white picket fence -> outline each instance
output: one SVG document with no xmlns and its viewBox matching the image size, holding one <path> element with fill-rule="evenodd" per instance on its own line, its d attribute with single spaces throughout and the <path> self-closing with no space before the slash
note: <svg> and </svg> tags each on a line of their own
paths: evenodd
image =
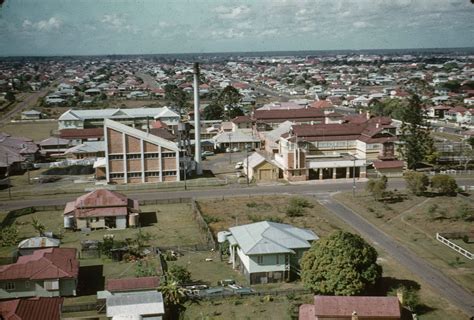
<svg viewBox="0 0 474 320">
<path fill-rule="evenodd" d="M 436 239 L 442 243 L 446 245 L 457 252 L 461 254 L 467 258 L 471 260 L 473 260 L 474 256 L 473 253 L 472 253 L 468 251 L 456 244 L 450 241 L 442 236 L 438 233 L 436 233 Z"/>
</svg>

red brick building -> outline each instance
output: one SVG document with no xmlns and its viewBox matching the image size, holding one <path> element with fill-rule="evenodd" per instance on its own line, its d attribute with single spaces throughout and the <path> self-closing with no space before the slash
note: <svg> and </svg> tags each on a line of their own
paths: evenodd
<svg viewBox="0 0 474 320">
<path fill-rule="evenodd" d="M 180 152 L 177 144 L 172 141 L 154 135 L 128 126 L 109 119 L 104 120 L 104 137 L 106 149 L 106 179 L 108 183 L 115 183 L 119 184 L 174 181 L 180 181 Z"/>
</svg>

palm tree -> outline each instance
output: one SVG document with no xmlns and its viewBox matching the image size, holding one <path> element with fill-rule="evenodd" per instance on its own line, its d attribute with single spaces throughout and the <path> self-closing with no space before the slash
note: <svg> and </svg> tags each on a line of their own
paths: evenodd
<svg viewBox="0 0 474 320">
<path fill-rule="evenodd" d="M 165 302 L 165 306 L 169 311 L 170 319 L 177 319 L 182 308 L 182 304 L 185 302 L 187 297 L 183 289 L 179 286 L 177 282 L 169 282 L 161 286 L 159 290 L 162 294 L 164 298 Z"/>
<path fill-rule="evenodd" d="M 38 219 L 34 218 L 32 220 L 32 226 L 39 234 L 39 236 L 42 236 L 45 230 L 45 226 L 41 223 L 40 223 Z"/>
</svg>

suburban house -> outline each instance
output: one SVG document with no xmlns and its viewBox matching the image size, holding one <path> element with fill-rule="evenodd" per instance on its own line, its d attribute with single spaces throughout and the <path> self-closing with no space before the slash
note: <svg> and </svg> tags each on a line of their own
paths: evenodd
<svg viewBox="0 0 474 320">
<path fill-rule="evenodd" d="M 133 227 L 138 225 L 139 213 L 140 213 L 138 201 L 130 199 L 119 193 L 105 189 L 99 189 L 80 196 L 75 200 L 67 203 L 64 212 L 64 228 L 78 229 L 89 228 L 93 229 L 102 228 L 109 228 L 124 229 L 127 227 Z"/>
<path fill-rule="evenodd" d="M 71 145 L 78 145 L 87 141 L 94 141 L 103 140 L 104 135 L 104 131 L 102 127 L 98 128 L 74 129 L 64 129 L 60 131 L 59 137 L 63 139 L 69 140 Z"/>
<path fill-rule="evenodd" d="M 345 320 L 400 320 L 402 315 L 402 309 L 398 297 L 369 296 L 314 296 L 314 304 L 304 304 L 299 307 L 299 320 L 332 320 L 336 319 Z"/>
<path fill-rule="evenodd" d="M 41 119 L 42 113 L 38 111 L 34 110 L 26 110 L 28 111 L 23 111 L 21 114 L 21 119 L 24 120 L 37 120 Z"/>
<path fill-rule="evenodd" d="M 261 143 L 260 139 L 251 135 L 245 133 L 241 131 L 233 131 L 229 132 L 222 132 L 213 137 L 212 140 L 214 144 L 214 148 L 225 152 L 228 148 L 231 150 L 246 150 L 247 148 L 252 149 L 258 149 Z"/>
<path fill-rule="evenodd" d="M 438 105 L 436 106 L 431 106 L 427 108 L 426 108 L 425 112 L 428 117 L 436 119 L 444 119 L 445 117 L 445 113 L 451 109 L 451 107 L 443 105 Z"/>
<path fill-rule="evenodd" d="M 461 106 L 457 106 L 457 107 L 452 108 L 446 112 L 446 116 L 449 120 L 457 122 L 459 124 L 463 124 L 467 123 L 468 124 L 473 123 L 474 116 L 474 112 L 469 109 L 466 108 Z"/>
<path fill-rule="evenodd" d="M 289 133 L 281 136 L 279 143 L 279 152 L 274 155 L 276 163 L 283 169 L 283 175 L 285 179 L 292 181 L 351 178 L 364 178 L 366 174 L 366 166 L 376 161 L 395 161 L 395 151 L 394 142 L 398 140 L 395 134 L 395 127 L 392 126 L 389 118 L 378 117 L 366 120 L 360 123 L 356 123 L 301 125 L 293 125 Z"/>
<path fill-rule="evenodd" d="M 54 155 L 60 155 L 64 153 L 69 147 L 70 145 L 70 141 L 68 140 L 57 137 L 49 137 L 39 142 L 40 149 L 40 153 L 44 156 L 48 157 Z"/>
<path fill-rule="evenodd" d="M 266 152 L 273 154 L 278 153 L 279 149 L 279 141 L 281 136 L 288 133 L 294 124 L 290 121 L 286 121 L 281 123 L 278 127 L 270 131 L 259 132 L 260 137 L 263 142 L 263 146 Z"/>
<path fill-rule="evenodd" d="M 106 289 L 110 294 L 115 295 L 126 294 L 136 292 L 155 291 L 160 285 L 160 278 L 155 276 L 149 277 L 130 278 L 114 279 L 108 279 L 106 285 Z"/>
<path fill-rule="evenodd" d="M 218 237 L 220 243 L 227 241 L 229 242 L 230 260 L 234 269 L 239 269 L 246 277 L 250 284 L 266 283 L 286 281 L 290 280 L 290 275 L 296 273 L 299 269 L 299 261 L 305 251 L 310 248 L 312 242 L 320 238 L 311 230 L 294 227 L 290 225 L 265 221 L 233 227 L 229 228 L 229 231 L 219 232 Z"/>
<path fill-rule="evenodd" d="M 64 154 L 67 158 L 76 159 L 97 158 L 105 156 L 105 145 L 104 141 L 86 141 L 82 143 L 71 147 L 64 150 Z"/>
<path fill-rule="evenodd" d="M 60 297 L 54 297 L 50 298 L 46 297 L 38 297 L 40 298 L 18 299 L 4 301 L 0 301 L 0 319 L 7 320 L 61 320 L 61 309 L 63 304 L 64 298 Z"/>
<path fill-rule="evenodd" d="M 242 162 L 244 163 L 243 168 L 244 172 L 248 177 L 251 181 L 253 179 L 258 182 L 273 181 L 283 178 L 282 171 L 273 160 L 267 159 L 262 155 L 256 152 L 254 152 L 247 158 Z"/>
<path fill-rule="evenodd" d="M 178 114 L 167 107 L 157 108 L 146 108 L 142 108 L 118 109 L 105 109 L 69 110 L 62 114 L 58 120 L 59 126 L 59 130 L 68 129 L 81 129 L 102 127 L 104 123 L 104 119 L 111 119 L 133 127 L 137 127 L 141 128 L 147 125 L 147 123 L 156 120 L 160 120 L 170 126 L 174 126 L 178 124 L 180 117 Z"/>
<path fill-rule="evenodd" d="M 19 257 L 16 263 L 0 266 L 0 299 L 7 299 L 29 297 L 45 297 L 68 296 L 75 296 L 78 279 L 79 266 L 79 262 L 76 257 L 77 251 L 75 248 L 50 248 L 46 249 L 37 250 L 32 254 Z"/>
<path fill-rule="evenodd" d="M 108 183 L 115 183 L 119 184 L 136 183 L 157 182 L 180 181 L 180 163 L 181 159 L 180 150 L 175 142 L 162 138 L 138 129 L 133 128 L 109 119 L 105 119 L 104 124 L 105 150 L 106 164 L 106 179 Z M 181 157 L 186 161 L 185 157 Z"/>
<path fill-rule="evenodd" d="M 282 122 L 289 121 L 293 122 L 297 124 L 304 124 L 325 123 L 325 113 L 323 109 L 309 108 L 305 109 L 304 109 L 262 110 L 256 110 L 253 115 L 253 120 L 255 124 L 257 131 L 266 131 L 274 129 L 278 127 Z"/>
<path fill-rule="evenodd" d="M 0 178 L 8 173 L 12 173 L 24 170 L 27 162 L 35 161 L 39 155 L 39 149 L 38 145 L 28 138 L 11 136 L 10 134 L 0 132 Z"/>
<path fill-rule="evenodd" d="M 161 293 L 156 291 L 144 292 L 137 294 L 113 295 L 106 298 L 106 315 L 113 320 L 118 319 L 122 320 L 125 319 L 146 319 L 161 320 L 165 313 L 165 309 L 163 297 Z"/>
</svg>

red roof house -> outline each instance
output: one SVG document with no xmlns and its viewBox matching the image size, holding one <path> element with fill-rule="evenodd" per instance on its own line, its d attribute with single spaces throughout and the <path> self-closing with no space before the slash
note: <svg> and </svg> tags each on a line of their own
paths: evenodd
<svg viewBox="0 0 474 320">
<path fill-rule="evenodd" d="M 397 297 L 354 296 L 314 296 L 314 304 L 304 304 L 300 306 L 299 313 L 299 320 L 313 320 L 336 319 L 346 320 L 347 319 L 370 320 L 396 320 L 401 319 L 401 307 Z"/>
<path fill-rule="evenodd" d="M 60 310 L 62 306 L 64 298 L 60 297 L 56 297 L 50 298 L 42 297 L 40 298 L 18 299 L 0 302 L 0 318 L 6 320 L 60 320 Z"/>
<path fill-rule="evenodd" d="M 74 201 L 68 202 L 64 210 L 64 223 L 65 228 L 73 228 L 77 229 L 90 228 L 112 228 L 125 229 L 127 225 L 131 226 L 136 225 L 138 219 L 139 209 L 138 201 L 130 199 L 119 193 L 105 189 L 99 189 L 80 196 Z"/>
<path fill-rule="evenodd" d="M 133 278 L 113 279 L 109 279 L 106 284 L 106 288 L 110 293 L 121 292 L 139 291 L 150 290 L 156 290 L 159 285 L 160 285 L 160 281 L 159 277 L 141 277 L 139 278 Z"/>
<path fill-rule="evenodd" d="M 76 290 L 79 267 L 79 262 L 76 258 L 76 248 L 49 248 L 34 251 L 33 254 L 19 257 L 16 263 L 2 266 L 0 266 L 0 299 L 39 296 L 71 296 L 76 294 Z"/>
</svg>

